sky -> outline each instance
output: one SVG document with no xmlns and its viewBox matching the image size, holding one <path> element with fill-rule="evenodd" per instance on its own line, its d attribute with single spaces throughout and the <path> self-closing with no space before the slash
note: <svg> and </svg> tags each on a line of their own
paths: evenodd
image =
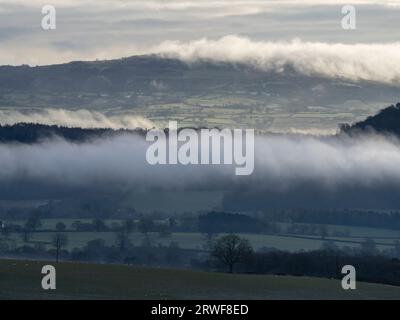
<svg viewBox="0 0 400 320">
<path fill-rule="evenodd" d="M 400 0 L 356 0 L 350 1 L 334 0 L 304 0 L 300 1 L 284 0 L 170 0 L 45 0 L 0 0 L 0 65 L 44 65 L 79 60 L 110 59 L 162 51 L 171 48 L 171 43 L 181 45 L 178 49 L 199 41 L 220 41 L 227 38 L 246 39 L 252 43 L 278 43 L 296 41 L 319 44 L 372 45 L 382 44 L 394 47 L 397 53 L 400 40 Z M 41 29 L 42 7 L 51 4 L 57 9 L 56 30 L 45 30 Z M 341 25 L 343 5 L 355 5 L 357 23 L 356 30 L 344 30 Z"/>
</svg>

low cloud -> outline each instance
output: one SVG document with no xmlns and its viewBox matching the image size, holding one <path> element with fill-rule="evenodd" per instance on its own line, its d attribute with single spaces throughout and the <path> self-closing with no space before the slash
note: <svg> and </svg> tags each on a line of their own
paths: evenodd
<svg viewBox="0 0 400 320">
<path fill-rule="evenodd" d="M 327 77 L 340 78 L 356 81 L 362 80 L 373 81 L 391 84 L 400 84 L 400 42 L 385 44 L 349 44 L 314 42 L 306 42 L 299 40 L 295 40 L 288 42 L 274 42 L 254 41 L 248 38 L 231 35 L 217 40 L 203 39 L 188 42 L 172 41 L 167 41 L 155 48 L 154 52 L 158 53 L 165 57 L 180 59 L 189 63 L 200 61 L 243 63 L 265 70 L 283 71 L 286 66 L 292 66 L 296 71 L 308 75 L 319 75 Z"/>
<path fill-rule="evenodd" d="M 109 116 L 100 112 L 85 110 L 84 109 L 75 111 L 60 109 L 42 109 L 38 110 L 28 110 L 24 112 L 13 110 L 0 110 L 0 125 L 11 125 L 17 123 L 30 123 L 52 125 L 57 125 L 69 127 L 94 128 L 104 128 L 119 129 L 123 128 L 128 129 L 142 128 L 146 129 L 153 128 L 155 125 L 149 120 L 140 116 L 120 115 L 113 115 Z"/>
<path fill-rule="evenodd" d="M 400 183 L 400 171 L 397 166 L 397 162 L 400 161 L 400 143 L 396 138 L 377 135 L 369 135 L 357 137 L 338 136 L 324 137 L 293 135 L 283 135 L 263 138 L 257 140 L 256 165 L 258 176 L 266 179 L 266 183 L 282 189 L 290 188 L 304 182 L 312 182 L 327 190 L 334 190 L 346 185 L 356 185 L 362 187 L 377 187 L 386 183 Z"/>
<path fill-rule="evenodd" d="M 276 135 L 256 137 L 255 170 L 252 176 L 235 176 L 234 166 L 226 165 L 161 165 L 151 166 L 146 161 L 147 142 L 141 137 L 133 135 L 121 135 L 121 136 L 99 140 L 90 143 L 76 144 L 57 139 L 31 145 L 0 144 L 0 189 L 4 198 L 11 189 L 14 197 L 20 192 L 24 194 L 36 193 L 43 187 L 42 199 L 48 197 L 47 190 L 85 190 L 85 192 L 129 190 L 147 190 L 151 193 L 153 189 L 168 191 L 175 190 L 223 190 L 226 194 L 235 193 L 234 201 L 240 201 L 239 205 L 245 206 L 245 200 L 238 200 L 245 196 L 255 196 L 259 200 L 273 202 L 280 198 L 279 206 L 288 206 L 296 199 L 302 199 L 304 206 L 323 203 L 319 200 L 327 198 L 336 206 L 361 206 L 365 204 L 383 207 L 398 203 L 398 188 L 400 184 L 400 142 L 395 138 L 373 135 L 355 138 L 339 136 L 322 137 L 295 135 Z M 252 206 L 257 200 L 251 200 Z"/>
</svg>

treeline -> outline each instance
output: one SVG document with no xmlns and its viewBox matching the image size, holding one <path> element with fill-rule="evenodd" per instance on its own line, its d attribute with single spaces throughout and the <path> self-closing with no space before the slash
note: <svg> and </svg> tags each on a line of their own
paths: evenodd
<svg viewBox="0 0 400 320">
<path fill-rule="evenodd" d="M 346 265 L 351 265 L 355 267 L 357 271 L 357 280 L 366 282 L 381 283 L 395 285 L 400 285 L 400 260 L 396 259 L 392 259 L 378 255 L 358 254 L 346 255 L 339 251 L 329 250 L 316 250 L 318 251 L 293 253 L 280 251 L 260 253 L 260 252 L 255 253 L 252 258 L 242 265 L 243 271 L 248 273 L 286 275 L 332 278 L 342 279 L 341 268 Z"/>
<path fill-rule="evenodd" d="M 93 233 L 106 232 L 110 232 L 117 233 L 122 232 L 128 234 L 135 232 L 139 232 L 145 235 L 152 233 L 158 233 L 160 237 L 169 237 L 173 231 L 176 231 L 174 219 L 171 219 L 166 221 L 156 222 L 152 219 L 148 217 L 143 217 L 137 220 L 129 219 L 107 224 L 103 219 L 94 219 L 90 222 L 82 222 L 78 220 L 74 221 L 69 228 L 63 221 L 57 222 L 54 228 L 43 228 L 42 220 L 38 214 L 34 213 L 29 218 L 24 224 L 20 224 L 5 222 L 0 220 L 0 235 L 7 238 L 12 234 L 20 234 L 23 241 L 28 243 L 33 233 L 50 232 L 60 232 L 64 233 L 85 232 Z"/>
<path fill-rule="evenodd" d="M 190 213 L 180 214 L 167 214 L 163 213 L 143 214 L 131 209 L 126 212 L 122 211 L 117 215 L 101 218 L 101 211 L 91 210 L 92 222 L 80 222 L 78 217 L 69 231 L 91 232 L 100 231 L 106 232 L 118 230 L 123 223 L 130 223 L 134 229 L 141 232 L 144 228 L 149 232 L 199 232 L 205 234 L 210 238 L 221 233 L 231 233 L 278 234 L 282 233 L 318 236 L 322 238 L 332 236 L 347 237 L 351 236 L 351 230 L 344 228 L 340 230 L 330 230 L 327 225 L 338 225 L 346 227 L 369 227 L 396 230 L 400 230 L 400 212 L 396 211 L 390 212 L 384 212 L 352 210 L 270 210 L 263 212 L 245 214 L 213 211 L 199 214 Z M 5 229 L 10 229 L 10 232 L 21 232 L 24 226 L 12 225 L 15 218 L 26 220 L 28 227 L 32 221 L 55 217 L 45 210 L 38 209 L 19 214 L 14 211 L 10 212 L 4 212 L 0 217 L 5 223 Z M 119 219 L 121 223 L 105 224 L 106 219 Z M 72 218 L 66 215 L 62 218 Z"/>
<path fill-rule="evenodd" d="M 52 241 L 51 245 L 47 247 L 39 242 L 33 246 L 28 245 L 24 245 L 14 248 L 7 247 L 6 243 L 0 240 L 0 255 L 6 255 L 7 257 L 37 259 L 51 260 L 55 260 L 58 254 L 60 260 L 67 261 L 72 261 L 102 263 L 123 264 L 141 266 L 166 267 L 175 267 L 179 268 L 191 266 L 191 261 L 198 259 L 203 254 L 198 250 L 192 250 L 181 248 L 178 243 L 172 241 L 168 244 L 164 245 L 160 244 L 155 245 L 151 237 L 144 238 L 142 242 L 134 244 L 128 240 L 122 244 L 121 239 L 116 235 L 112 244 L 106 244 L 105 240 L 100 238 L 88 241 L 85 245 L 80 248 L 67 249 L 65 245 L 68 244 L 69 238 L 66 236 L 58 253 L 57 252 L 57 244 Z"/>
<path fill-rule="evenodd" d="M 205 214 L 199 215 L 198 220 L 198 232 L 205 233 L 210 235 L 221 233 L 259 233 L 277 231 L 277 226 L 271 224 L 266 221 L 262 221 L 247 215 L 241 214 L 221 212 L 217 212 L 213 211 Z"/>
<path fill-rule="evenodd" d="M 243 214 L 223 212 L 211 212 L 198 216 L 198 225 L 194 227 L 200 232 L 209 234 L 226 233 L 279 233 L 283 232 L 295 234 L 304 234 L 320 236 L 328 236 L 329 234 L 326 225 L 334 225 L 378 228 L 396 230 L 400 230 L 400 211 L 384 212 L 346 209 L 340 210 L 330 209 L 298 209 L 296 210 L 270 210 L 262 212 Z M 334 234 L 337 236 L 350 236 L 349 231 L 343 231 L 343 234 Z M 284 223 L 289 224 L 285 231 L 279 223 Z"/>
<path fill-rule="evenodd" d="M 91 222 L 76 221 L 68 228 L 66 224 L 61 221 L 56 224 L 54 230 L 44 229 L 40 217 L 34 213 L 23 225 L 5 223 L 0 220 L 0 256 L 4 255 L 18 258 L 22 257 L 36 259 L 59 259 L 69 261 L 76 261 L 132 264 L 150 266 L 168 266 L 181 267 L 190 265 L 190 260 L 202 254 L 202 250 L 195 250 L 181 249 L 178 243 L 171 240 L 171 232 L 175 222 L 163 223 L 155 223 L 152 219 L 144 217 L 137 221 L 131 220 L 122 221 L 108 225 L 102 219 L 95 219 Z M 68 249 L 69 240 L 74 237 L 74 232 L 88 232 L 101 233 L 108 232 L 112 233 L 112 242 L 107 244 L 100 233 L 99 238 L 87 241 L 85 245 L 74 248 Z M 54 231 L 53 236 L 47 241 L 36 241 L 31 238 L 33 234 L 39 232 L 50 232 Z M 139 231 L 142 235 L 140 242 L 134 243 L 131 236 L 134 231 Z M 22 245 L 18 245 L 13 235 L 18 235 L 22 241 Z M 157 242 L 160 238 L 167 244 L 163 245 Z"/>
<path fill-rule="evenodd" d="M 237 271 L 243 273 L 266 274 L 336 278 L 340 279 L 343 277 L 342 270 L 343 266 L 350 265 L 356 268 L 358 280 L 360 281 L 382 283 L 396 285 L 400 285 L 400 260 L 397 258 L 389 258 L 379 251 L 373 241 L 368 239 L 358 248 L 345 248 L 339 249 L 334 243 L 326 242 L 322 245 L 321 249 L 307 252 L 286 252 L 273 249 L 266 249 L 255 251 L 251 246 L 248 240 L 237 235 L 231 234 L 218 239 L 213 243 L 211 255 L 206 266 L 209 268 L 216 267 L 218 270 L 232 272 Z M 397 241 L 392 253 L 399 258 L 400 250 L 400 243 Z"/>
<path fill-rule="evenodd" d="M 54 125 L 48 125 L 33 123 L 18 123 L 11 125 L 0 125 L 0 143 L 7 143 L 14 142 L 30 144 L 57 137 L 62 138 L 70 142 L 74 142 L 76 143 L 89 141 L 96 138 L 109 137 L 126 133 L 139 135 L 140 136 L 145 136 L 148 130 L 143 128 L 130 129 L 92 128 L 69 127 Z M 196 130 L 200 130 L 194 127 L 185 127 L 177 129 L 180 131 L 188 128 Z M 166 135 L 168 135 L 169 129 L 165 127 L 164 131 Z"/>
<path fill-rule="evenodd" d="M 97 138 L 116 135 L 124 133 L 134 133 L 144 135 L 145 131 L 141 129 L 131 130 L 122 129 L 116 130 L 105 128 L 73 128 L 54 125 L 48 125 L 29 123 L 19 123 L 17 124 L 0 126 L 0 143 L 7 143 L 14 142 L 30 144 L 38 142 L 46 139 L 50 139 L 55 137 L 59 137 L 71 142 L 76 142 L 76 143 L 88 141 Z"/>
<path fill-rule="evenodd" d="M 300 223 L 325 224 L 349 226 L 370 227 L 396 230 L 400 230 L 400 212 L 398 211 L 383 212 L 368 210 L 361 210 L 345 209 L 341 210 L 335 209 L 297 209 L 295 210 L 269 210 L 261 213 L 257 213 L 257 217 L 262 220 L 279 222 Z"/>
</svg>

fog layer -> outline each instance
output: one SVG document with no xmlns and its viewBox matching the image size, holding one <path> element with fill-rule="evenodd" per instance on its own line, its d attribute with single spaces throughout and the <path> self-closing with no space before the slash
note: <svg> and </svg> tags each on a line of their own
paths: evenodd
<svg viewBox="0 0 400 320">
<path fill-rule="evenodd" d="M 340 205 L 341 197 L 350 198 L 363 202 L 363 194 L 368 194 L 367 202 L 376 201 L 377 206 L 383 206 L 398 198 L 397 189 L 400 185 L 400 142 L 395 138 L 373 135 L 355 138 L 330 136 L 326 137 L 287 135 L 257 137 L 255 143 L 255 170 L 251 176 L 235 176 L 234 165 L 148 165 L 145 156 L 148 144 L 143 137 L 131 135 L 123 135 L 117 137 L 81 144 L 75 144 L 57 139 L 31 145 L 0 145 L 0 186 L 3 196 L 7 196 L 7 189 L 26 194 L 37 193 L 39 187 L 44 189 L 42 197 L 46 197 L 46 190 L 51 190 L 55 187 L 61 190 L 84 190 L 92 192 L 98 190 L 114 192 L 120 190 L 174 190 L 221 190 L 235 194 L 235 202 L 242 196 L 261 197 L 276 202 L 279 198 L 282 206 L 286 206 L 295 198 L 302 201 L 312 195 L 307 204 L 313 204 L 326 197 Z M 242 204 L 248 201 L 243 199 Z"/>
<path fill-rule="evenodd" d="M 350 44 L 315 42 L 306 42 L 299 40 L 295 40 L 288 42 L 278 42 L 254 41 L 248 38 L 231 35 L 216 40 L 202 39 L 188 42 L 172 41 L 165 42 L 153 50 L 168 57 L 178 58 L 188 62 L 194 62 L 200 60 L 219 62 L 246 63 L 265 70 L 282 71 L 285 66 L 290 65 L 298 72 L 309 75 L 322 75 L 327 77 L 342 78 L 353 80 L 366 80 L 398 84 L 400 83 L 400 43 L 376 44 Z"/>
</svg>

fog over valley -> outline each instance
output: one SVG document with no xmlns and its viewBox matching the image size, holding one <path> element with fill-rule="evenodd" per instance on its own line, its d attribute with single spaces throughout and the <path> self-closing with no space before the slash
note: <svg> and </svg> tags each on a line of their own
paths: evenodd
<svg viewBox="0 0 400 320">
<path fill-rule="evenodd" d="M 127 132 L 108 137 L 96 138 L 80 143 L 69 142 L 60 137 L 49 138 L 32 144 L 16 143 L 1 143 L 0 148 L 0 186 L 3 199 L 18 197 L 18 193 L 23 198 L 37 198 L 68 197 L 82 190 L 89 194 L 98 192 L 121 193 L 134 190 L 151 194 L 152 190 L 169 192 L 212 190 L 224 193 L 227 198 L 231 194 L 237 194 L 241 197 L 252 197 L 259 200 L 248 204 L 250 209 L 257 205 L 257 201 L 264 201 L 270 197 L 282 197 L 286 199 L 282 206 L 300 205 L 295 202 L 304 194 L 317 192 L 322 196 L 304 204 L 310 206 L 327 205 L 324 201 L 337 201 L 336 205 L 360 206 L 364 195 L 374 193 L 374 206 L 388 208 L 397 204 L 397 189 L 400 184 L 400 172 L 397 165 L 400 159 L 400 141 L 394 136 L 369 133 L 357 136 L 339 135 L 320 136 L 293 134 L 265 134 L 256 136 L 254 172 L 249 176 L 235 176 L 235 165 L 162 165 L 152 166 L 146 160 L 146 151 L 149 146 L 144 137 L 134 133 Z M 348 190 L 352 190 L 352 198 L 348 199 Z M 246 211 L 246 200 L 240 207 Z M 262 205 L 274 205 L 274 201 L 268 202 Z"/>
</svg>

